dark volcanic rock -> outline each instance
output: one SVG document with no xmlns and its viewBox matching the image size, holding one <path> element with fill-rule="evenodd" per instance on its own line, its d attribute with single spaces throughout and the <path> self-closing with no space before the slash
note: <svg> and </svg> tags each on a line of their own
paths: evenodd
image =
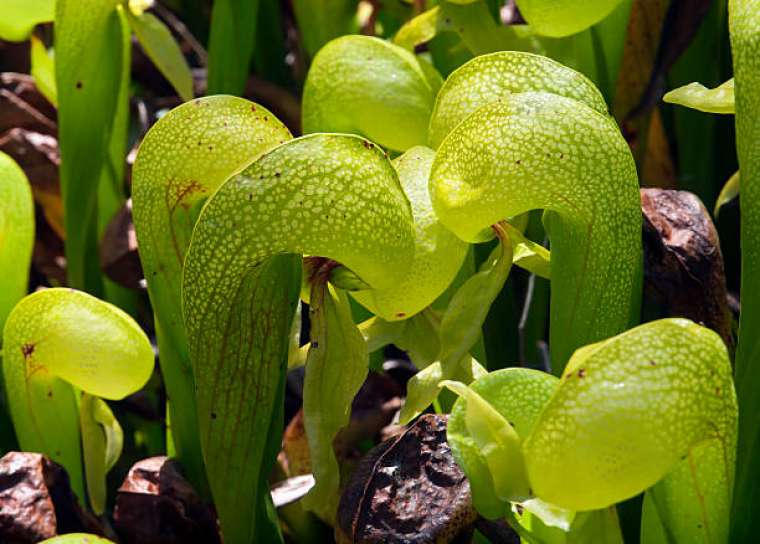
<svg viewBox="0 0 760 544">
<path fill-rule="evenodd" d="M 469 482 L 454 460 L 446 438 L 446 416 L 424 415 L 404 432 L 372 449 L 360 462 L 341 498 L 338 514 L 338 528 L 336 532 L 340 542 L 373 543 L 446 543 L 469 537 L 476 515 L 472 505 Z"/>
<path fill-rule="evenodd" d="M 0 461 L 0 542 L 11 544 L 34 543 L 61 534 L 73 532 L 82 532 L 102 534 L 102 530 L 93 516 L 81 508 L 70 486 L 68 475 L 62 467 L 41 454 L 22 452 L 9 452 Z"/>
<path fill-rule="evenodd" d="M 195 491 L 180 473 L 176 462 L 163 456 L 141 460 L 132 467 L 118 492 L 114 514 L 115 526 L 123 544 L 177 544 L 189 542 L 216 544 L 220 543 L 215 517 L 206 505 L 201 502 Z"/>
</svg>

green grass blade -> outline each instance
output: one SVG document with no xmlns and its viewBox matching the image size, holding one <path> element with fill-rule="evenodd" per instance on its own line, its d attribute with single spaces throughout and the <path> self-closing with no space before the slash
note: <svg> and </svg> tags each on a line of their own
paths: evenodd
<svg viewBox="0 0 760 544">
<path fill-rule="evenodd" d="M 153 14 L 145 12 L 139 15 L 127 10 L 127 18 L 130 26 L 150 59 L 171 84 L 178 93 L 182 100 L 187 101 L 193 99 L 193 80 L 190 68 L 180 48 L 168 28 L 157 18 Z"/>
<path fill-rule="evenodd" d="M 294 0 L 292 3 L 302 42 L 307 54 L 312 57 L 329 41 L 343 35 L 359 31 L 354 22 L 358 1 L 354 0 Z"/>
<path fill-rule="evenodd" d="M 209 43 L 208 94 L 227 93 L 225 94 L 241 95 L 245 87 L 254 50 L 259 8 L 259 0 L 216 0 L 213 7 Z"/>
</svg>

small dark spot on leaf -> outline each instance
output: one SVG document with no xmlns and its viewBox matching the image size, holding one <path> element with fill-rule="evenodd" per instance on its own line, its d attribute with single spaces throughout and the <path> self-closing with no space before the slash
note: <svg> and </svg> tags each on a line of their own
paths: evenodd
<svg viewBox="0 0 760 544">
<path fill-rule="evenodd" d="M 578 370 L 577 373 L 578 378 L 584 378 L 586 375 L 586 370 L 583 368 L 582 368 Z"/>
<path fill-rule="evenodd" d="M 213 150 L 213 146 L 208 146 L 208 150 L 211 151 Z"/>
<path fill-rule="evenodd" d="M 403 312 L 400 312 L 396 314 L 396 318 L 397 317 L 401 318 L 406 316 L 407 315 Z M 345 218 L 345 215 L 344 216 Z"/>
<path fill-rule="evenodd" d="M 35 344 L 31 343 L 25 343 L 21 348 L 22 353 L 25 359 L 27 359 L 32 356 L 35 350 Z"/>
<path fill-rule="evenodd" d="M 217 414 L 215 412 L 211 412 L 210 416 L 212 420 L 216 420 L 217 418 Z"/>
<path fill-rule="evenodd" d="M 256 110 L 256 106 L 254 105 L 251 106 L 251 111 L 255 112 Z"/>
<path fill-rule="evenodd" d="M 721 394 L 721 389 L 720 387 L 716 387 L 715 392 L 716 396 L 720 396 Z"/>
<path fill-rule="evenodd" d="M 318 349 L 319 345 L 317 341 L 313 341 L 312 343 L 311 341 L 311 347 L 314 349 Z"/>
<path fill-rule="evenodd" d="M 653 360 L 651 360 L 650 362 L 649 360 L 649 365 L 652 366 L 656 366 L 657 363 Z"/>
<path fill-rule="evenodd" d="M 77 81 L 75 85 L 75 88 L 78 90 L 82 89 L 83 85 L 83 82 L 81 81 Z"/>
<path fill-rule="evenodd" d="M 521 163 L 521 159 L 520 161 L 519 159 L 515 161 L 516 166 L 517 165 L 520 165 Z"/>
<path fill-rule="evenodd" d="M 281 174 L 280 172 L 275 172 L 274 176 L 278 178 L 282 175 Z"/>
<path fill-rule="evenodd" d="M 61 451 L 59 450 L 55 450 L 55 455 L 56 457 L 60 457 L 61 455 Z"/>
<path fill-rule="evenodd" d="M 52 398 L 53 397 L 53 393 L 52 390 L 48 390 L 47 395 L 48 398 Z"/>
<path fill-rule="evenodd" d="M 253 195 L 251 192 L 248 196 L 248 200 L 251 201 L 253 199 Z"/>
</svg>

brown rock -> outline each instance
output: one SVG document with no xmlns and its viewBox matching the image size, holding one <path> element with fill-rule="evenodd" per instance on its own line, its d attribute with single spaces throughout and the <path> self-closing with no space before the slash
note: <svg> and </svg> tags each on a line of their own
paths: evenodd
<svg viewBox="0 0 760 544">
<path fill-rule="evenodd" d="M 468 539 L 477 516 L 472 505 L 469 482 L 454 460 L 446 440 L 446 415 L 424 415 L 400 435 L 371 449 L 359 464 L 341 498 L 336 533 L 339 542 L 368 543 L 448 543 Z"/>
<path fill-rule="evenodd" d="M 664 302 L 670 315 L 685 317 L 712 329 L 720 335 L 731 351 L 733 347 L 731 320 L 727 299 L 724 265 L 717 232 L 709 214 L 697 196 L 685 191 L 646 188 L 640 190 L 644 223 L 644 272 L 648 294 L 656 296 Z"/>
<path fill-rule="evenodd" d="M 95 518 L 80 507 L 71 489 L 67 473 L 62 467 L 41 454 L 22 452 L 10 452 L 0 459 L 0 541 L 7 544 L 19 544 L 32 543 L 66 533 L 74 532 L 103 533 Z"/>
<path fill-rule="evenodd" d="M 115 527 L 123 544 L 177 544 L 189 542 L 216 544 L 221 543 L 215 517 L 206 505 L 202 503 L 194 490 L 181 474 L 176 462 L 163 456 L 141 460 L 132 467 L 118 492 L 114 514 Z"/>
</svg>

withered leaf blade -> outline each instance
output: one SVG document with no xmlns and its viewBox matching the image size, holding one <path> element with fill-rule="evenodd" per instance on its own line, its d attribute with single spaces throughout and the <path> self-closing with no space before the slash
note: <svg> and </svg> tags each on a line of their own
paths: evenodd
<svg viewBox="0 0 760 544">
<path fill-rule="evenodd" d="M 339 542 L 368 543 L 446 543 L 469 537 L 477 515 L 472 505 L 469 482 L 454 460 L 446 438 L 447 415 L 424 415 L 404 432 L 370 450 L 359 464 L 342 495 L 339 507 L 336 533 Z"/>
<path fill-rule="evenodd" d="M 728 306 L 724 265 L 717 232 L 708 212 L 697 196 L 690 192 L 652 188 L 643 188 L 641 192 L 643 218 L 644 268 L 647 293 L 656 296 L 664 302 L 671 316 L 685 317 L 712 329 L 720 335 L 731 352 L 733 347 L 731 317 Z"/>
<path fill-rule="evenodd" d="M 22 452 L 8 452 L 0 461 L 0 542 L 11 544 L 31 544 L 61 534 L 73 532 L 84 532 L 102 535 L 103 531 L 94 517 L 81 508 L 70 486 L 68 475 L 62 467 L 41 454 Z"/>
<path fill-rule="evenodd" d="M 207 506 L 200 500 L 195 491 L 181 474 L 176 462 L 164 456 L 160 456 L 142 460 L 133 465 L 118 492 L 114 514 L 115 527 L 120 537 L 120 542 L 127 544 L 177 544 L 189 542 L 201 542 L 211 544 L 220 544 L 215 517 Z"/>
<path fill-rule="evenodd" d="M 141 289 L 144 276 L 138 252 L 138 247 L 135 229 L 132 217 L 132 209 L 131 198 L 121 206 L 108 225 L 101 241 L 100 250 L 100 261 L 103 272 L 114 282 L 131 289 Z"/>
<path fill-rule="evenodd" d="M 638 105 L 628 114 L 627 118 L 631 119 L 647 111 L 659 102 L 664 93 L 665 80 L 668 73 L 675 63 L 686 50 L 694 38 L 710 8 L 711 0 L 672 0 L 668 8 L 663 25 L 661 36 L 654 63 L 649 79 L 648 84 Z"/>
</svg>

